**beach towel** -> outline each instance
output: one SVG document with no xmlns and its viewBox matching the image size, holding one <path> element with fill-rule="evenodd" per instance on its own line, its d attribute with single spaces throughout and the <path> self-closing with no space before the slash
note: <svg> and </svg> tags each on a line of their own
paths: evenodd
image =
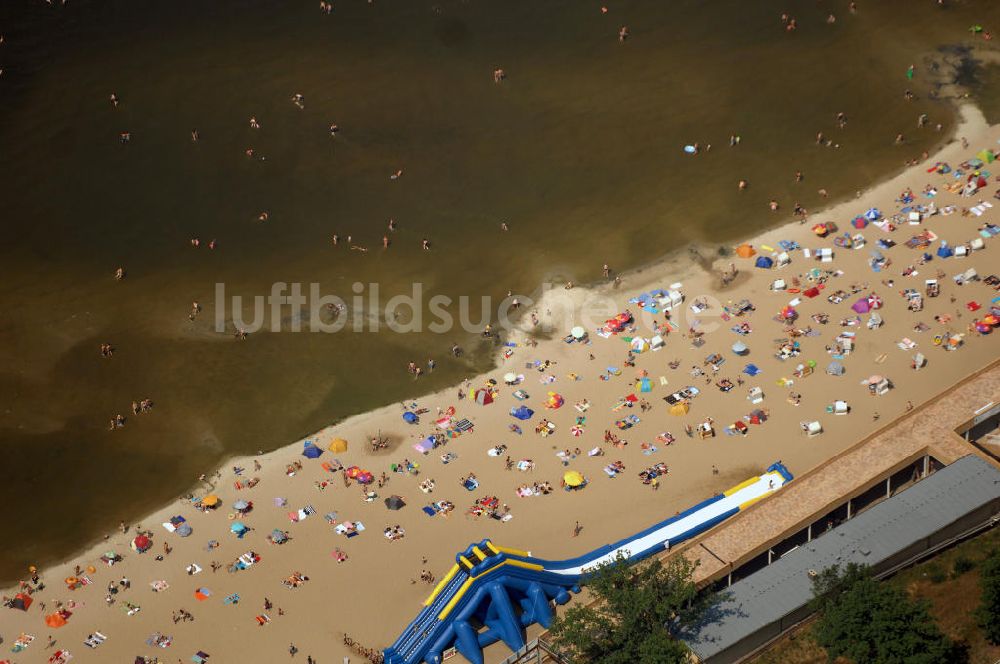
<svg viewBox="0 0 1000 664">
<path fill-rule="evenodd" d="M 422 511 L 426 514 L 431 517 L 436 516 L 437 512 L 436 511 L 433 507 L 429 506 L 423 506 Z"/>
</svg>

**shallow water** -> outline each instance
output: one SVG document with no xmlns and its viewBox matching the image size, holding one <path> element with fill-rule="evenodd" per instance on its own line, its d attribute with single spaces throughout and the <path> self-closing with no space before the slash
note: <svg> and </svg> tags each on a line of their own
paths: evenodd
<svg viewBox="0 0 1000 664">
<path fill-rule="evenodd" d="M 651 260 L 691 241 L 723 243 L 777 222 L 766 201 L 819 207 L 821 186 L 840 199 L 893 170 L 946 136 L 954 115 L 947 103 L 930 99 L 924 58 L 942 44 L 966 40 L 970 23 L 1000 24 L 997 4 L 976 0 L 941 11 L 927 3 L 885 0 L 852 15 L 839 2 L 832 27 L 816 3 L 716 1 L 614 2 L 608 15 L 580 2 L 340 2 L 328 17 L 312 2 L 74 2 L 64 6 L 2 4 L 0 58 L 0 195 L 4 201 L 0 333 L 0 442 L 6 463 L 0 493 L 9 530 L 22 533 L 22 546 L 0 550 L 0 578 L 14 578 L 26 565 L 64 556 L 96 535 L 177 495 L 228 454 L 274 448 L 348 415 L 456 381 L 488 365 L 486 349 L 465 333 L 438 334 L 258 332 L 242 343 L 214 330 L 215 284 L 244 297 L 268 294 L 274 281 L 320 283 L 324 292 L 350 296 L 350 284 L 378 282 L 384 297 L 422 281 L 426 294 L 505 296 L 506 291 L 531 292 L 543 281 L 593 280 L 604 261 L 619 269 Z M 107 419 L 147 396 L 156 406 L 118 431 L 107 431 Z M 415 387 L 404 366 L 434 357 L 439 368 Z M 800 28 L 786 35 L 777 18 L 791 3 Z M 400 223 L 389 252 L 380 249 L 389 217 Z M 923 112 L 944 125 L 942 134 L 915 128 Z M 371 249 L 365 253 L 331 245 L 333 233 Z M 693 141 L 713 149 L 693 158 L 680 149 Z M 839 149 L 815 145 L 818 130 L 838 141 Z M 454 341 L 470 350 L 461 361 L 448 358 Z M 193 300 L 206 309 L 193 323 L 186 317 Z M 101 342 L 115 345 L 114 359 L 100 358 Z M 490 72 L 503 66 L 507 81 L 496 86 Z M 847 130 L 834 126 L 837 111 L 848 113 Z M 903 75 L 911 61 L 919 67 L 912 84 Z M 621 24 L 631 28 L 626 44 L 615 37 Z M 111 276 L 120 264 L 129 276 L 119 284 Z M 297 91 L 305 96 L 304 110 L 289 101 Z M 739 148 L 727 147 L 732 133 L 743 136 Z M 903 101 L 908 85 L 920 99 Z M 900 131 L 908 144 L 892 146 Z"/>
</svg>

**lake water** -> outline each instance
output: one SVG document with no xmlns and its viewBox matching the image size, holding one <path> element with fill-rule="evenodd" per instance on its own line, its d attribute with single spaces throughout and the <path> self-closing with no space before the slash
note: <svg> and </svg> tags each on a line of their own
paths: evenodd
<svg viewBox="0 0 1000 664">
<path fill-rule="evenodd" d="M 488 353 L 469 333 L 294 333 L 286 310 L 283 331 L 254 333 L 243 343 L 215 329 L 216 284 L 245 299 L 270 293 L 273 282 L 319 283 L 324 293 L 350 297 L 352 283 L 378 283 L 383 299 L 421 282 L 426 294 L 504 297 L 508 290 L 530 294 L 542 281 L 597 280 L 604 262 L 618 269 L 648 262 L 694 241 L 721 245 L 783 219 L 767 210 L 768 199 L 818 209 L 820 187 L 843 199 L 944 139 L 955 117 L 948 103 L 931 98 L 930 58 L 939 46 L 970 40 L 969 24 L 1000 25 L 997 3 L 973 0 L 945 9 L 906 0 L 863 1 L 855 16 L 845 3 L 729 0 L 613 1 L 604 15 L 599 4 L 567 0 L 486 2 L 340 1 L 328 16 L 314 2 L 73 0 L 66 6 L 6 1 L 0 9 L 0 155 L 3 241 L 0 245 L 0 443 L 4 461 L 0 495 L 8 531 L 19 533 L 19 546 L 0 550 L 0 579 L 14 579 L 29 564 L 52 561 L 180 493 L 227 455 L 272 449 L 347 416 L 458 380 L 488 366 Z M 431 358 L 439 365 L 415 387 L 405 365 Z M 380 247 L 390 217 L 399 223 L 388 252 Z M 152 398 L 153 412 L 132 417 L 130 403 Z M 119 412 L 129 417 L 124 429 L 108 431 L 108 420 Z M 778 17 L 788 10 L 799 29 L 786 34 Z M 689 157 L 681 147 L 696 142 L 712 151 Z M 916 129 L 921 112 L 944 130 Z M 816 146 L 820 130 L 841 147 Z M 468 350 L 461 360 L 449 357 L 453 342 Z M 205 308 L 193 322 L 187 317 L 194 300 Z M 114 344 L 114 359 L 102 359 L 99 347 Z M 499 66 L 508 77 L 497 85 L 491 72 Z M 834 116 L 843 111 L 849 124 L 838 130 Z M 910 63 L 918 65 L 912 83 L 904 75 Z M 119 265 L 128 271 L 121 283 L 112 276 Z"/>
</svg>

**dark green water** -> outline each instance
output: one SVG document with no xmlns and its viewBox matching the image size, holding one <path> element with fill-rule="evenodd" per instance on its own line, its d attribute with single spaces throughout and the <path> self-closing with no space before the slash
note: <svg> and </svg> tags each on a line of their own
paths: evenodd
<svg viewBox="0 0 1000 664">
<path fill-rule="evenodd" d="M 484 348 L 449 361 L 452 342 L 475 348 L 467 334 L 256 333 L 243 343 L 213 330 L 214 287 L 221 281 L 232 295 L 266 295 L 274 281 L 321 283 L 324 291 L 349 296 L 352 282 L 379 282 L 384 295 L 407 290 L 415 280 L 429 293 L 503 296 L 508 289 L 529 293 L 545 279 L 585 281 L 598 277 L 602 262 L 620 268 L 649 261 L 691 241 L 723 242 L 777 222 L 766 201 L 819 207 L 819 187 L 840 198 L 893 171 L 943 138 L 954 120 L 950 106 L 930 98 L 925 60 L 939 45 L 967 40 L 970 23 L 1000 24 L 996 2 L 972 0 L 941 10 L 928 0 L 863 1 L 858 15 L 849 15 L 846 2 L 729 1 L 611 2 L 606 16 L 595 1 L 501 2 L 341 1 L 328 17 L 311 1 L 72 1 L 65 7 L 10 0 L 0 5 L 0 198 L 3 202 L 0 297 L 0 443 L 4 460 L 0 496 L 8 530 L 21 533 L 21 544 L 0 551 L 0 578 L 15 578 L 29 562 L 46 563 L 176 495 L 227 455 L 274 448 L 348 415 L 414 394 L 405 362 L 437 358 L 439 368 L 418 387 L 442 387 L 487 365 Z M 109 433 L 107 419 L 148 396 L 156 409 Z M 379 246 L 390 216 L 400 223 L 389 252 Z M 331 245 L 333 233 L 371 249 L 366 254 Z M 923 112 L 944 125 L 943 134 L 915 128 Z M 801 27 L 786 35 L 778 18 L 787 9 Z M 712 143 L 712 152 L 689 158 L 681 146 Z M 838 141 L 840 149 L 815 146 L 818 130 Z M 186 316 L 195 299 L 207 309 L 193 324 Z M 112 361 L 99 356 L 102 341 L 116 346 Z M 850 118 L 845 131 L 834 126 L 838 110 Z M 919 66 L 912 84 L 903 75 L 911 61 Z M 492 81 L 497 65 L 509 76 L 501 86 Z M 129 276 L 119 284 L 111 276 L 120 264 Z M 732 132 L 743 136 L 739 149 L 727 147 Z M 305 95 L 304 110 L 289 101 L 294 92 Z M 631 28 L 626 44 L 616 38 L 622 24 Z M 737 192 L 740 178 L 750 179 L 750 192 Z M 904 101 L 907 86 L 920 98 Z M 908 144 L 892 146 L 901 131 Z"/>
</svg>

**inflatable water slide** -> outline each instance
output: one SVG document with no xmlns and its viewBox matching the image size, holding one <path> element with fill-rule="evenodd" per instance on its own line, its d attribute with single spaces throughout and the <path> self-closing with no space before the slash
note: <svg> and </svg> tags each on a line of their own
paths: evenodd
<svg viewBox="0 0 1000 664">
<path fill-rule="evenodd" d="M 525 627 L 536 623 L 549 628 L 554 614 L 551 602 L 565 604 L 592 570 L 621 556 L 631 562 L 636 562 L 686 540 L 718 524 L 782 487 L 793 475 L 778 461 L 765 472 L 634 535 L 572 559 L 552 561 L 534 557 L 530 552 L 499 546 L 485 539 L 456 554 L 456 563 L 434 588 L 417 617 L 384 653 L 386 664 L 440 664 L 445 656 L 456 651 L 473 664 L 483 664 L 483 648 L 501 640 L 514 652 L 525 644 Z"/>
</svg>

